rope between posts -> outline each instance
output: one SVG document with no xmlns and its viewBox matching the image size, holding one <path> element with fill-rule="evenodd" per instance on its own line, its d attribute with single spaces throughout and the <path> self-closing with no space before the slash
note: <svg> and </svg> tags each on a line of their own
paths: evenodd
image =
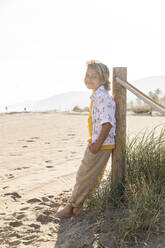
<svg viewBox="0 0 165 248">
<path fill-rule="evenodd" d="M 165 114 L 165 107 L 162 105 L 156 102 L 152 99 L 139 90 L 129 83 L 122 80 L 118 77 L 116 77 L 116 81 L 122 85 L 124 87 L 130 91 L 134 94 L 139 98 L 151 106 L 155 109 L 162 113 L 164 116 Z"/>
</svg>

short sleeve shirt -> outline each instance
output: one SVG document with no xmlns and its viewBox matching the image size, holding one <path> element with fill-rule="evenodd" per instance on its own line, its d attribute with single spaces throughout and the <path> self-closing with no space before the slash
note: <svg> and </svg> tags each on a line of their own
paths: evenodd
<svg viewBox="0 0 165 248">
<path fill-rule="evenodd" d="M 112 126 L 111 130 L 110 131 L 103 144 L 101 145 L 105 146 L 110 145 L 115 145 L 115 140 L 114 138 L 116 130 L 115 110 L 115 102 L 112 97 L 104 87 L 105 86 L 100 86 L 96 91 L 90 98 L 93 100 L 92 111 L 92 121 L 93 125 L 92 130 L 92 143 L 95 143 L 97 140 L 100 134 L 102 128 L 102 124 L 106 123 L 110 123 Z"/>
</svg>

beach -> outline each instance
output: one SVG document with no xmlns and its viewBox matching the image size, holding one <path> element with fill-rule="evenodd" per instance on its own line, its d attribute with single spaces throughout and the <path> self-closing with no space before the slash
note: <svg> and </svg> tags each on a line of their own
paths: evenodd
<svg viewBox="0 0 165 248">
<path fill-rule="evenodd" d="M 0 248 L 15 247 L 19 248 L 26 247 L 56 247 L 58 236 L 57 227 L 60 223 L 55 223 L 48 215 L 47 220 L 41 213 L 50 209 L 58 209 L 63 202 L 66 203 L 72 188 L 75 182 L 75 177 L 86 147 L 88 138 L 87 114 L 71 114 L 54 112 L 32 113 L 13 113 L 0 114 L 0 180 L 1 184 L 0 193 Z M 132 136 L 139 134 L 146 129 L 150 130 L 159 125 L 165 124 L 165 118 L 161 116 L 137 116 L 127 115 L 127 135 Z M 60 247 L 70 247 L 68 246 L 57 246 Z"/>
</svg>

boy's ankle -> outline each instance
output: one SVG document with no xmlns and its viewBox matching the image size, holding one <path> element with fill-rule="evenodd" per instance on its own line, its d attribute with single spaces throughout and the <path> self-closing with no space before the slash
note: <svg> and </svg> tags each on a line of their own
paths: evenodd
<svg viewBox="0 0 165 248">
<path fill-rule="evenodd" d="M 73 213 L 74 215 L 78 215 L 80 212 L 80 208 L 75 208 L 77 207 L 73 208 Z"/>
</svg>

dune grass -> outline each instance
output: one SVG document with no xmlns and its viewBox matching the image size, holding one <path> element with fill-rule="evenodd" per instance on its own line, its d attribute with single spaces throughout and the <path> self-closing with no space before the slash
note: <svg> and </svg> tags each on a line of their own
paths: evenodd
<svg viewBox="0 0 165 248">
<path fill-rule="evenodd" d="M 97 191 L 87 202 L 87 209 L 91 210 L 95 210 L 100 213 L 104 213 L 105 209 L 110 208 L 118 209 L 119 213 L 120 213 L 113 224 L 117 234 L 119 237 L 120 245 L 127 242 L 137 243 L 143 240 L 147 241 L 151 234 L 159 234 L 165 232 L 165 128 L 163 125 L 160 132 L 156 132 L 158 127 L 149 132 L 146 131 L 142 134 L 131 139 L 127 138 L 126 153 L 126 171 L 124 187 L 124 192 L 122 196 L 111 188 L 111 175 L 107 175 L 106 179 L 102 180 L 100 187 Z"/>
</svg>

